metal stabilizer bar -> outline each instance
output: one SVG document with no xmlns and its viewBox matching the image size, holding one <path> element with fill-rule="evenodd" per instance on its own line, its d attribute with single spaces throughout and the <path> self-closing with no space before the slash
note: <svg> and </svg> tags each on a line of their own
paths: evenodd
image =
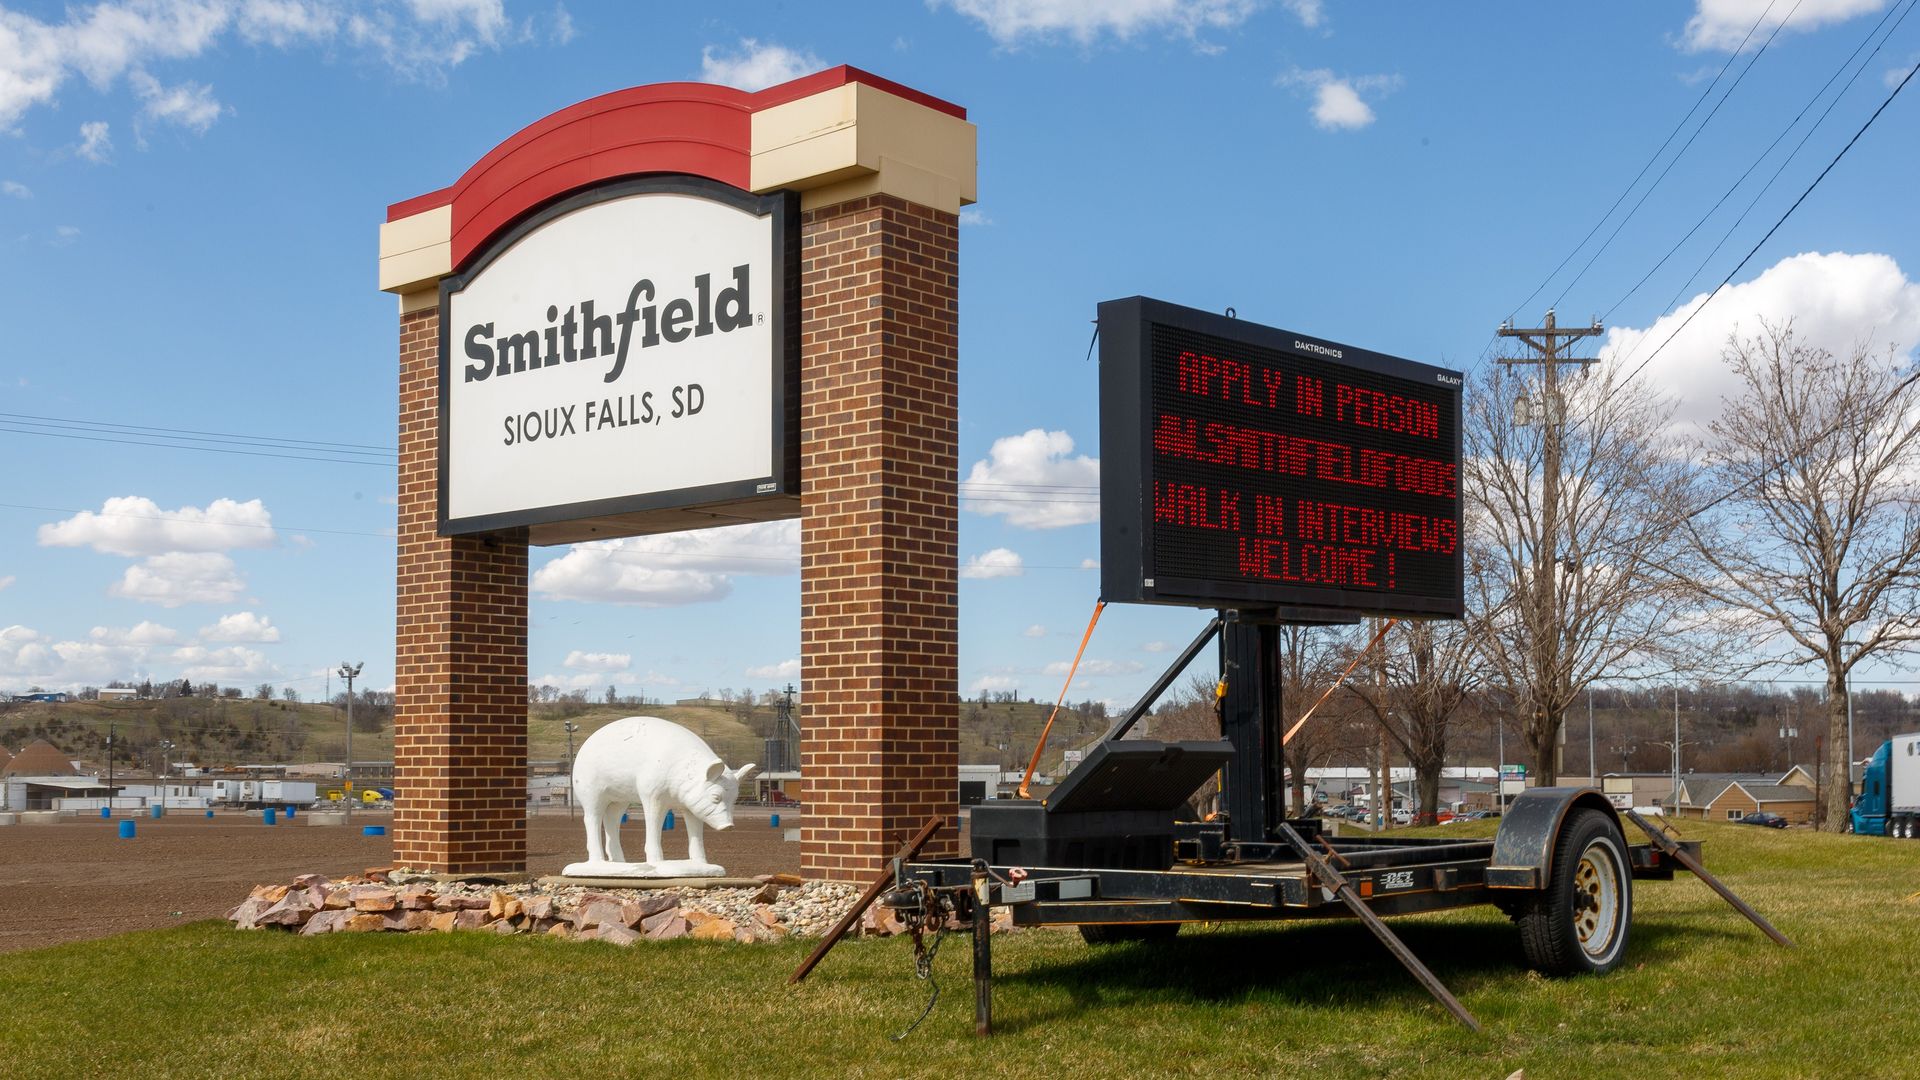
<svg viewBox="0 0 1920 1080">
<path fill-rule="evenodd" d="M 789 986 L 801 982 L 849 930 L 874 901 L 897 876 L 901 865 L 917 856 L 920 850 L 942 828 L 942 817 L 928 818 L 916 834 L 902 846 L 887 866 L 880 871 L 854 905 L 830 930 L 820 943 L 788 979 Z"/>
<path fill-rule="evenodd" d="M 1629 809 L 1623 812 L 1627 818 L 1642 829 L 1662 852 L 1673 859 L 1707 885 L 1737 911 L 1748 919 L 1779 945 L 1790 948 L 1796 944 L 1775 928 L 1761 915 L 1712 874 L 1695 858 L 1636 811 Z"/>
<path fill-rule="evenodd" d="M 1322 885 L 1333 890 L 1339 898 L 1407 969 L 1425 989 L 1462 1023 L 1475 1033 L 1481 1030 L 1480 1023 L 1364 902 L 1342 875 L 1325 859 L 1315 852 L 1290 825 L 1283 823 L 1278 827 L 1281 835 Z"/>
</svg>

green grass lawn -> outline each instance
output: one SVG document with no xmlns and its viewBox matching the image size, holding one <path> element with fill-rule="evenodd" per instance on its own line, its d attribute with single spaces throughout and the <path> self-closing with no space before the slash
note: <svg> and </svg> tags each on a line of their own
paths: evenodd
<svg viewBox="0 0 1920 1080">
<path fill-rule="evenodd" d="M 1456 1025 L 1356 923 L 1189 929 L 1171 943 L 1087 948 L 1074 933 L 1032 931 L 996 938 L 996 1037 L 973 1038 L 967 938 L 949 937 L 935 972 L 945 991 L 931 1018 L 902 1044 L 890 1040 L 926 1002 L 904 939 L 847 941 L 798 989 L 784 983 L 811 943 L 748 947 L 687 942 L 629 948 L 488 935 L 332 935 L 309 940 L 206 923 L 0 957 L 0 1074 L 8 1077 L 342 1075 L 610 1076 L 823 1075 L 1213 1075 L 1502 1077 L 1523 1066 L 1529 1077 L 1913 1076 L 1920 1045 L 1920 845 L 1895 841 L 1693 823 L 1686 834 L 1706 840 L 1709 865 L 1801 946 L 1780 950 L 1693 879 L 1636 883 L 1636 923 L 1627 966 L 1608 977 L 1548 981 L 1523 970 L 1516 930 L 1490 907 L 1391 923 L 1486 1026 L 1477 1036 Z M 1478 825 L 1444 827 L 1471 836 L 1492 831 Z"/>
</svg>

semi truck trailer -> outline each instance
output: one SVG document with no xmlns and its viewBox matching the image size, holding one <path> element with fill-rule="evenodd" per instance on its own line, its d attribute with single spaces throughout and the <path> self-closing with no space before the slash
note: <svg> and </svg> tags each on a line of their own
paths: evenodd
<svg viewBox="0 0 1920 1080">
<path fill-rule="evenodd" d="M 1860 791 L 1850 812 L 1850 824 L 1853 832 L 1866 835 L 1891 836 L 1904 839 L 1920 839 L 1920 733 L 1894 736 L 1877 749 L 1864 770 Z"/>
</svg>

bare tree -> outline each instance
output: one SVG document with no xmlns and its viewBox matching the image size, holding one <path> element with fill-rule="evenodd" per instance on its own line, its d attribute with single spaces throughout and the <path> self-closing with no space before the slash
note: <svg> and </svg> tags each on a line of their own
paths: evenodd
<svg viewBox="0 0 1920 1080">
<path fill-rule="evenodd" d="M 1565 710 L 1597 679 L 1678 662 L 1677 649 L 1686 639 L 1673 631 L 1690 597 L 1677 581 L 1688 570 L 1687 547 L 1674 524 L 1684 515 L 1693 468 L 1666 431 L 1672 407 L 1641 384 L 1625 383 L 1611 367 L 1596 367 L 1575 378 L 1559 380 L 1550 402 L 1537 384 L 1499 365 L 1488 365 L 1469 400 L 1461 487 L 1467 522 L 1468 624 L 1490 683 L 1514 701 L 1535 776 L 1548 785 L 1558 778 L 1557 744 Z M 1519 423 L 1514 405 L 1522 398 L 1534 403 L 1535 423 Z M 1545 483 L 1545 465 L 1555 460 L 1557 484 Z"/>
<path fill-rule="evenodd" d="M 1738 614 L 1740 628 L 1756 650 L 1790 649 L 1781 663 L 1821 667 L 1825 676 L 1827 728 L 1822 829 L 1843 831 L 1852 788 L 1847 753 L 1847 674 L 1865 658 L 1908 649 L 1920 636 L 1920 411 L 1920 380 L 1900 370 L 1891 352 L 1877 357 L 1859 346 L 1843 359 L 1796 338 L 1791 323 L 1776 328 L 1763 323 L 1761 332 L 1744 340 L 1733 337 L 1723 355 L 1744 385 L 1710 429 L 1705 461 L 1723 501 L 1687 527 L 1695 550 L 1712 572 L 1693 581 L 1700 594 Z"/>
<path fill-rule="evenodd" d="M 1349 628 L 1288 625 L 1279 628 L 1283 731 L 1289 729 L 1317 702 L 1339 674 L 1355 647 Z M 1339 708 L 1332 700 L 1286 743 L 1284 754 L 1290 778 L 1291 808 L 1296 815 L 1308 814 L 1305 789 L 1308 769 L 1324 765 L 1333 755 L 1352 749 L 1354 743 L 1344 717 L 1328 712 Z"/>
<path fill-rule="evenodd" d="M 1457 720 L 1467 712 L 1482 675 L 1479 653 L 1465 624 L 1445 621 L 1411 621 L 1384 640 L 1385 691 L 1362 680 L 1347 684 L 1376 722 L 1398 747 L 1414 770 L 1417 807 L 1415 825 L 1436 822 L 1439 786 L 1450 734 Z"/>
</svg>

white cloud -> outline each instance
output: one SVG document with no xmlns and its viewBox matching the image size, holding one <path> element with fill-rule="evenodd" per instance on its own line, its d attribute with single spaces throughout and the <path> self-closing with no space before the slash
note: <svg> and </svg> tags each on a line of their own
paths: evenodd
<svg viewBox="0 0 1920 1080">
<path fill-rule="evenodd" d="M 801 672 L 801 661 L 797 658 L 791 658 L 774 664 L 749 667 L 745 672 L 748 677 L 758 679 L 787 680 L 798 678 Z"/>
<path fill-rule="evenodd" d="M 1885 72 L 1883 76 L 1883 85 L 1887 90 L 1892 91 L 1908 78 L 1913 72 L 1916 66 L 1920 64 L 1920 53 L 1915 53 L 1907 58 L 1904 63 Z"/>
<path fill-rule="evenodd" d="M 1283 0 L 1283 6 L 1298 19 L 1303 26 L 1310 29 L 1319 27 L 1324 21 L 1325 16 L 1322 0 Z"/>
<path fill-rule="evenodd" d="M 702 81 L 753 91 L 786 82 L 821 70 L 828 66 L 814 54 L 771 43 L 763 44 L 752 38 L 741 38 L 737 54 L 718 54 L 712 45 L 702 49 Z"/>
<path fill-rule="evenodd" d="M 979 227 L 992 225 L 994 221 L 976 206 L 970 206 L 961 209 L 958 216 L 959 224 L 966 227 Z"/>
<path fill-rule="evenodd" d="M 799 522 L 789 520 L 574 545 L 568 553 L 534 572 L 531 589 L 547 598 L 650 606 L 675 606 L 721 599 L 730 594 L 734 575 L 775 576 L 798 572 Z"/>
<path fill-rule="evenodd" d="M 1798 340 L 1844 356 L 1858 344 L 1898 348 L 1908 353 L 1920 342 L 1920 284 L 1909 279 L 1891 257 L 1880 253 L 1804 253 L 1786 257 L 1748 281 L 1726 287 L 1638 376 L 1680 400 L 1675 423 L 1697 431 L 1720 413 L 1723 399 L 1738 395 L 1740 382 L 1720 357 L 1731 333 L 1744 337 L 1760 332 L 1762 319 L 1777 326 L 1791 320 Z M 1641 365 L 1708 297 L 1701 293 L 1644 329 L 1614 327 L 1597 353 L 1604 362 L 1626 365 L 1628 372 Z"/>
<path fill-rule="evenodd" d="M 41 546 L 88 547 L 103 553 L 135 557 L 178 552 L 206 552 L 272 547 L 276 537 L 269 513 L 258 498 L 243 503 L 228 499 L 216 499 L 204 509 L 186 506 L 168 512 L 146 497 L 127 496 L 107 498 L 99 512 L 83 511 L 64 521 L 39 527 L 38 539 Z"/>
<path fill-rule="evenodd" d="M 1078 569 L 1085 570 L 1096 570 L 1100 569 L 1101 565 L 1100 561 L 1094 557 L 1083 558 Z"/>
<path fill-rule="evenodd" d="M 564 45 L 569 43 L 576 37 L 576 28 L 569 11 L 561 4 L 556 4 L 551 20 L 550 38 L 555 44 Z"/>
<path fill-rule="evenodd" d="M 1046 633 L 1046 628 L 1041 624 L 1030 624 L 1023 632 L 1023 636 L 1029 638 L 1037 638 L 1044 637 Z"/>
<path fill-rule="evenodd" d="M 54 238 L 49 242 L 56 247 L 64 247 L 69 246 L 78 240 L 83 233 L 78 227 L 67 225 L 56 226 Z"/>
<path fill-rule="evenodd" d="M 0 630 L 0 675 L 37 681 L 45 681 L 38 677 L 48 675 L 56 663 L 57 657 L 52 651 L 43 635 L 27 627 L 16 624 Z"/>
<path fill-rule="evenodd" d="M 105 121 L 90 121 L 81 124 L 79 130 L 81 141 L 75 151 L 79 156 L 98 165 L 110 161 L 113 147 L 110 132 L 110 125 Z"/>
<path fill-rule="evenodd" d="M 24 184 L 9 179 L 0 182 L 0 194 L 10 197 L 24 200 L 33 198 L 33 192 Z"/>
<path fill-rule="evenodd" d="M 1748 48 L 1757 48 L 1775 27 L 1792 17 L 1787 29 L 1804 32 L 1880 10 L 1885 0 L 1800 0 L 1795 4 L 1774 3 L 1769 0 L 1697 0 L 1695 14 L 1686 25 L 1681 45 L 1689 51 L 1715 50 L 1730 51 L 1741 47 L 1744 39 Z"/>
<path fill-rule="evenodd" d="M 624 671 L 631 666 L 631 655 L 626 653 L 593 653 L 574 650 L 569 652 L 563 663 L 564 667 L 578 671 L 603 673 Z"/>
<path fill-rule="evenodd" d="M 239 13 L 237 26 L 242 38 L 252 44 L 263 44 L 285 49 L 296 44 L 327 40 L 339 30 L 341 14 L 330 5 L 299 0 L 246 0 Z"/>
<path fill-rule="evenodd" d="M 237 645 L 212 651 L 198 644 L 175 649 L 168 657 L 175 663 L 181 665 L 182 674 L 193 681 L 240 682 L 251 682 L 278 675 L 278 669 L 263 653 Z"/>
<path fill-rule="evenodd" d="M 501 0 L 108 0 L 89 7 L 66 7 L 57 23 L 0 7 L 0 131 L 11 129 L 34 107 L 55 105 L 61 86 L 76 75 L 104 94 L 126 77 L 148 102 L 149 115 L 203 131 L 220 112 L 206 87 L 190 82 L 153 96 L 141 90 L 154 63 L 198 59 L 234 37 L 246 44 L 284 50 L 304 46 L 334 50 L 341 42 L 366 50 L 402 77 L 432 79 L 484 49 L 496 49 L 529 36 L 513 34 Z M 571 36 L 571 20 L 558 9 L 554 39 L 563 43 Z M 98 161 L 102 146 L 83 143 L 82 155 Z"/>
<path fill-rule="evenodd" d="M 1079 666 L 1078 674 L 1086 676 L 1103 676 L 1129 674 L 1136 674 L 1144 670 L 1142 665 L 1135 661 L 1115 661 L 1100 659 L 1083 659 Z M 1043 674 L 1065 676 L 1073 665 L 1068 661 L 1057 661 L 1047 665 L 1043 670 Z"/>
<path fill-rule="evenodd" d="M 1372 108 L 1362 94 L 1377 98 L 1396 91 L 1403 82 L 1398 75 L 1373 75 L 1354 77 L 1337 76 L 1328 68 L 1308 70 L 1295 67 L 1277 77 L 1276 84 L 1312 92 L 1313 103 L 1310 113 L 1316 126 L 1327 131 L 1356 130 L 1372 124 L 1376 118 Z"/>
<path fill-rule="evenodd" d="M 229 556 L 215 552 L 175 552 L 152 556 L 126 569 L 121 580 L 108 588 L 111 595 L 142 602 L 156 603 L 169 608 L 189 603 L 232 603 L 245 593 L 245 584 Z"/>
<path fill-rule="evenodd" d="M 103 645 L 147 646 L 173 644 L 179 640 L 179 632 L 169 627 L 149 621 L 143 621 L 130 628 L 93 627 L 88 636 L 96 643 Z"/>
<path fill-rule="evenodd" d="M 988 675 L 977 678 L 970 686 L 971 692 L 1017 690 L 1019 686 L 1019 679 L 1013 676 L 997 675 Z"/>
<path fill-rule="evenodd" d="M 200 629 L 201 640 L 219 643 L 275 643 L 281 641 L 281 631 L 272 625 L 269 619 L 246 610 L 223 616 L 214 624 Z"/>
<path fill-rule="evenodd" d="M 142 115 L 150 119 L 179 125 L 203 135 L 226 109 L 214 97 L 210 86 L 189 81 L 172 87 L 165 87 L 145 72 L 138 71 L 131 73 L 130 82 L 138 96 L 143 100 Z"/>
<path fill-rule="evenodd" d="M 1159 640 L 1155 640 L 1144 643 L 1140 647 L 1141 651 L 1151 654 L 1157 654 L 1167 652 L 1172 648 L 1172 644 L 1168 642 Z"/>
<path fill-rule="evenodd" d="M 1099 460 L 1082 455 L 1071 457 L 1075 441 L 1063 431 L 1047 431 L 1036 428 L 1019 435 L 1000 438 L 993 443 L 987 460 L 974 463 L 959 492 L 968 511 L 1007 518 L 1008 523 L 1020 528 L 1043 529 L 1085 524 L 1098 520 Z"/>
<path fill-rule="evenodd" d="M 1259 0 L 1080 0 L 931 0 L 936 6 L 944 2 L 959 14 L 977 21 L 1000 45 L 1011 46 L 1027 40 L 1050 41 L 1065 36 L 1085 46 L 1108 34 L 1123 41 L 1141 32 L 1159 32 L 1192 39 L 1205 29 L 1229 29 L 1239 26 L 1261 5 Z"/>
<path fill-rule="evenodd" d="M 1025 575 L 1022 557 L 1012 550 L 1003 547 L 993 549 L 978 555 L 970 556 L 959 570 L 959 576 L 964 579 L 984 579 L 1018 577 Z"/>
<path fill-rule="evenodd" d="M 14 575 L 0 576 L 0 590 L 4 590 L 14 584 L 17 578 Z"/>
</svg>

